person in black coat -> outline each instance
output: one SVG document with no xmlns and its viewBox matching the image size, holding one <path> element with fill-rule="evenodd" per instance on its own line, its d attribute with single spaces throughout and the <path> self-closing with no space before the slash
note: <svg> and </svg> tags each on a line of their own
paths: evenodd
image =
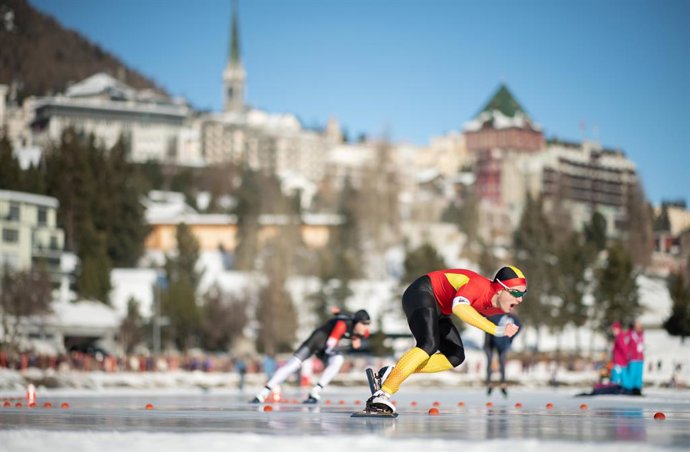
<svg viewBox="0 0 690 452">
<path fill-rule="evenodd" d="M 507 387 L 505 375 L 505 370 L 506 356 L 511 346 L 515 336 L 509 337 L 505 336 L 499 337 L 489 334 L 485 334 L 484 348 L 487 358 L 486 379 L 487 391 L 487 395 L 491 394 L 494 387 L 491 382 L 493 358 L 494 352 L 497 352 L 500 374 L 500 389 L 504 396 L 507 396 Z M 491 321 L 500 326 L 504 326 L 508 324 L 514 324 L 521 327 L 519 319 L 513 314 L 500 314 L 487 318 Z"/>
</svg>

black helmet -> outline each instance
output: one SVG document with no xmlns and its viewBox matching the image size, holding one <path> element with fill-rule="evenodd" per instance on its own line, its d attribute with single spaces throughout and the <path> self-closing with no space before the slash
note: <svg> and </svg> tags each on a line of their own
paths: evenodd
<svg viewBox="0 0 690 452">
<path fill-rule="evenodd" d="M 370 317 L 367 311 L 362 309 L 363 310 L 358 310 L 354 315 L 353 317 L 354 323 L 358 323 L 369 324 L 370 322 Z"/>
</svg>

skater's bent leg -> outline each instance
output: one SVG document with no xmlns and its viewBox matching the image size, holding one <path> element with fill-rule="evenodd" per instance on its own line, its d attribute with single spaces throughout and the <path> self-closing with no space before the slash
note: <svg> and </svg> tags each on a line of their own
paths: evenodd
<svg viewBox="0 0 690 452">
<path fill-rule="evenodd" d="M 405 353 L 397 362 L 393 370 L 384 383 L 382 387 L 383 391 L 389 394 L 393 394 L 397 392 L 402 382 L 418 368 L 424 364 L 429 358 L 429 354 L 420 348 L 415 347 Z"/>
<path fill-rule="evenodd" d="M 449 370 L 458 366 L 464 362 L 465 356 L 464 347 L 458 331 L 453 324 L 450 318 L 445 317 L 439 320 L 438 324 L 439 338 L 440 336 L 438 349 L 440 357 L 436 358 L 432 357 L 436 364 L 436 368 L 429 368 L 426 372 Z"/>
<path fill-rule="evenodd" d="M 416 341 L 416 347 L 409 350 L 399 359 L 392 371 L 383 384 L 381 389 L 388 394 L 393 394 L 397 392 L 404 380 L 419 369 L 423 368 L 432 355 L 439 349 L 440 337 L 438 322 L 439 322 L 440 310 L 432 291 L 428 277 L 422 277 L 415 281 L 404 293 L 402 302 L 404 311 L 411 331 Z"/>
<path fill-rule="evenodd" d="M 266 385 L 266 387 L 270 388 L 274 388 L 275 386 L 280 384 L 300 368 L 302 364 L 302 360 L 295 356 L 292 356 L 287 363 L 278 369 Z"/>
<path fill-rule="evenodd" d="M 453 364 L 449 360 L 444 354 L 439 353 L 435 353 L 424 363 L 416 369 L 415 368 L 415 373 L 432 373 L 444 371 L 454 368 Z"/>
<path fill-rule="evenodd" d="M 318 383 L 322 388 L 327 386 L 333 378 L 338 373 L 344 362 L 344 356 L 337 354 L 329 357 L 327 362 L 327 366 L 324 370 Z"/>
</svg>

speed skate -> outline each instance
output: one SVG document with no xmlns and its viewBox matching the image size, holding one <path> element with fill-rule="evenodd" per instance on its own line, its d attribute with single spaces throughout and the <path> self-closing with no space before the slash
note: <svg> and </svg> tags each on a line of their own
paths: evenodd
<svg viewBox="0 0 690 452">
<path fill-rule="evenodd" d="M 352 413 L 351 417 L 380 418 L 397 418 L 398 413 L 393 413 L 389 412 L 373 407 L 366 407 L 364 410 Z M 369 384 L 370 390 L 373 397 L 374 393 L 380 389 L 377 381 L 373 371 L 370 367 L 366 369 L 366 374 Z"/>
</svg>

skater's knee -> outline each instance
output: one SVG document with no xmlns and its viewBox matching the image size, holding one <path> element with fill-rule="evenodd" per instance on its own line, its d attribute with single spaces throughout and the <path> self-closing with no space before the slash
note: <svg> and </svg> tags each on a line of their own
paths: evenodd
<svg viewBox="0 0 690 452">
<path fill-rule="evenodd" d="M 344 356 L 340 354 L 336 354 L 329 357 L 327 363 L 329 367 L 332 366 L 338 366 L 338 367 L 342 366 L 345 360 Z"/>
<path fill-rule="evenodd" d="M 464 350 L 463 349 L 459 349 L 458 351 L 453 354 L 452 353 L 449 357 L 447 354 L 447 357 L 449 361 L 454 368 L 458 366 L 464 362 L 465 358 Z"/>
<path fill-rule="evenodd" d="M 425 338 L 425 339 L 417 342 L 416 347 L 422 350 L 430 356 L 435 353 L 439 349 L 439 345 L 437 341 L 432 338 Z"/>
</svg>

